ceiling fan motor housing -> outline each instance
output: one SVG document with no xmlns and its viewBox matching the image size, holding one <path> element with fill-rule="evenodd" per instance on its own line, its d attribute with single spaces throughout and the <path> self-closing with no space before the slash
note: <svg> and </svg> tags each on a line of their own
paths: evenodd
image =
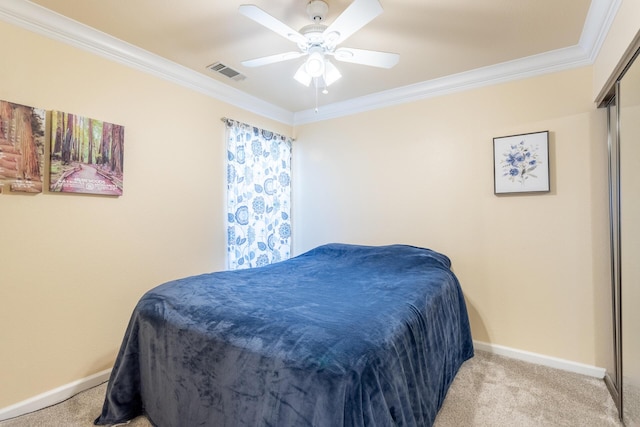
<svg viewBox="0 0 640 427">
<path fill-rule="evenodd" d="M 321 22 L 325 17 L 328 11 L 328 6 L 326 2 L 322 0 L 311 0 L 308 4 L 306 10 L 311 20 L 315 22 Z"/>
</svg>

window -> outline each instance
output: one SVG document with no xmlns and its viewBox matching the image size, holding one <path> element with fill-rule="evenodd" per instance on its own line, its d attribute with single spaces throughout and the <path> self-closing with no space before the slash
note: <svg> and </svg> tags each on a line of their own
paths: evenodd
<svg viewBox="0 0 640 427">
<path fill-rule="evenodd" d="M 229 119 L 223 119 L 226 125 L 227 158 L 227 256 L 229 269 L 237 269 L 261 266 L 290 258 L 291 236 L 290 203 L 291 185 L 291 154 L 292 142 L 290 138 Z"/>
</svg>

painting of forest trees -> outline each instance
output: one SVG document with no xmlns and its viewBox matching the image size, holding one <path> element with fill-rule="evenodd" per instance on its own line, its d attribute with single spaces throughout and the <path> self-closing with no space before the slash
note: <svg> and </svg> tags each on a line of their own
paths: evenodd
<svg viewBox="0 0 640 427">
<path fill-rule="evenodd" d="M 41 193 L 43 186 L 43 167 L 45 140 L 45 110 L 0 100 L 0 191 L 7 190 L 18 192 Z"/>
<path fill-rule="evenodd" d="M 123 163 L 124 141 L 124 127 L 119 125 L 63 112 L 53 111 L 51 115 L 51 154 L 50 177 L 50 191 L 57 192 L 82 193 L 105 195 L 123 195 Z"/>
</svg>

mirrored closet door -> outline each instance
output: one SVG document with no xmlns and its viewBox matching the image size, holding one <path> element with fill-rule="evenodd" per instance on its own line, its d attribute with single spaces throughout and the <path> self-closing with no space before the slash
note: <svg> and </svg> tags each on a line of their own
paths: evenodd
<svg viewBox="0 0 640 427">
<path fill-rule="evenodd" d="M 621 393 L 623 421 L 627 427 L 640 427 L 640 61 L 637 51 L 630 65 L 618 83 L 617 97 L 619 126 L 618 131 L 619 154 L 620 240 L 620 283 L 619 290 L 621 350 L 621 371 L 622 386 Z"/>
<path fill-rule="evenodd" d="M 618 408 L 625 427 L 640 427 L 640 58 L 640 31 L 627 50 L 599 100 L 599 106 L 606 106 L 608 110 L 609 154 L 609 172 L 611 267 L 614 365 L 612 373 L 608 371 L 605 379 Z"/>
</svg>

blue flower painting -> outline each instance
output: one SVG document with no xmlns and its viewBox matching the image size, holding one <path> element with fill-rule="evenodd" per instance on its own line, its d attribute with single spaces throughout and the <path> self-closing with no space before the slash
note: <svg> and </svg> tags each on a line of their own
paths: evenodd
<svg viewBox="0 0 640 427">
<path fill-rule="evenodd" d="M 537 178 L 535 171 L 539 164 L 538 155 L 538 146 L 527 146 L 523 140 L 516 144 L 510 145 L 510 151 L 503 153 L 504 158 L 501 162 L 503 171 L 503 175 L 513 182 L 516 181 L 523 185 L 529 178 Z"/>
<path fill-rule="evenodd" d="M 495 193 L 549 191 L 548 131 L 504 137 L 494 138 L 494 151 Z"/>
</svg>

